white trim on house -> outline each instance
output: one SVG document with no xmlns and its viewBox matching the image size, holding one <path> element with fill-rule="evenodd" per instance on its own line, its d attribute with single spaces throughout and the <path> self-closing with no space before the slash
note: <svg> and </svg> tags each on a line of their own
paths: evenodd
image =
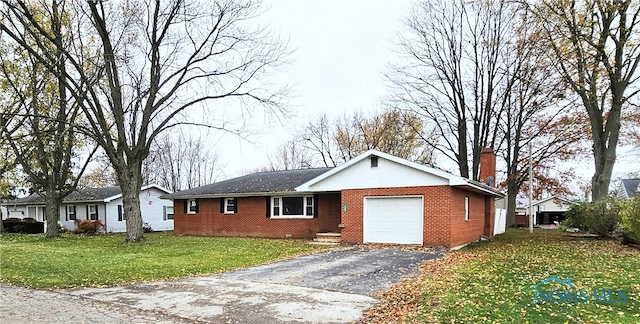
<svg viewBox="0 0 640 324">
<path fill-rule="evenodd" d="M 391 195 L 389 196 L 365 196 L 363 199 L 363 243 L 417 244 L 422 246 L 424 237 L 424 195 Z M 403 209 L 400 211 L 388 209 L 394 204 L 389 204 L 391 202 Z"/>
<path fill-rule="evenodd" d="M 226 197 L 228 198 L 223 198 L 224 200 L 224 214 L 232 214 L 236 213 L 236 199 L 234 198 L 230 198 Z"/>
<path fill-rule="evenodd" d="M 270 196 L 270 219 L 310 219 L 314 218 L 315 209 L 315 200 L 313 195 L 302 195 L 293 193 L 289 195 L 282 195 Z M 296 214 L 284 215 L 284 210 L 285 206 L 283 198 L 302 198 L 302 214 Z M 280 215 L 275 215 L 276 208 L 278 208 L 278 214 Z M 311 212 L 310 214 L 308 208 L 311 208 Z M 311 204 L 309 204 L 309 199 L 311 199 Z"/>
<path fill-rule="evenodd" d="M 143 186 L 142 186 L 140 191 L 141 193 L 151 188 L 155 188 L 161 191 L 164 191 L 165 194 L 168 194 L 173 193 L 170 190 L 154 184 Z M 106 203 L 122 197 L 122 193 L 118 194 L 110 197 L 108 197 L 102 200 Z"/>
<path fill-rule="evenodd" d="M 370 150 L 306 182 L 295 188 L 296 192 L 310 192 L 339 191 L 345 189 L 378 188 L 387 187 L 430 186 L 446 185 L 466 188 L 500 197 L 502 195 L 494 189 L 486 187 L 481 184 L 459 176 L 441 170 L 416 163 L 376 150 Z M 371 167 L 367 160 L 372 156 L 379 157 L 376 167 Z M 342 172 L 348 169 L 354 170 L 347 175 Z"/>
</svg>

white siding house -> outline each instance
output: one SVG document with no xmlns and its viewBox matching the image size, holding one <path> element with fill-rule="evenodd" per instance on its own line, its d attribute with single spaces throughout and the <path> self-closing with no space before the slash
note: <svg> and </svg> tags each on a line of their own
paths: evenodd
<svg viewBox="0 0 640 324">
<path fill-rule="evenodd" d="M 620 183 L 616 189 L 616 198 L 621 199 L 628 199 L 633 197 L 636 195 L 640 194 L 640 178 L 635 178 L 633 179 L 621 179 Z"/>
<path fill-rule="evenodd" d="M 122 204 L 122 196 L 120 188 L 114 187 L 78 189 L 64 199 L 59 211 L 59 222 L 61 226 L 71 230 L 75 229 L 80 221 L 88 219 L 101 220 L 107 232 L 126 232 L 126 215 L 123 211 Z M 148 224 L 155 231 L 164 231 L 173 230 L 173 207 L 171 201 L 160 199 L 159 196 L 172 192 L 156 185 L 148 185 L 141 188 L 140 200 L 143 222 Z M 33 218 L 39 221 L 45 221 L 45 206 L 44 199 L 36 194 L 24 198 L 6 202 L 2 206 L 7 209 L 7 214 L 3 214 L 3 218 L 13 217 L 20 218 Z"/>
</svg>

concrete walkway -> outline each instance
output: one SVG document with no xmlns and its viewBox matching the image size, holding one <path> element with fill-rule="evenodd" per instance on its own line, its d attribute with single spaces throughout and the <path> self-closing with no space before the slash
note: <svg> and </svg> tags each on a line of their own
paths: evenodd
<svg viewBox="0 0 640 324">
<path fill-rule="evenodd" d="M 406 275 L 413 273 L 422 261 L 439 257 L 439 252 L 427 253 L 398 248 L 384 249 L 352 247 L 329 250 L 293 259 L 211 276 L 190 278 L 174 281 L 147 283 L 104 288 L 86 288 L 56 291 L 37 291 L 5 286 L 0 286 L 0 323 L 32 323 L 36 322 L 57 323 L 212 323 L 346 323 L 359 319 L 365 310 L 373 306 L 378 301 L 368 295 L 386 288 Z"/>
</svg>

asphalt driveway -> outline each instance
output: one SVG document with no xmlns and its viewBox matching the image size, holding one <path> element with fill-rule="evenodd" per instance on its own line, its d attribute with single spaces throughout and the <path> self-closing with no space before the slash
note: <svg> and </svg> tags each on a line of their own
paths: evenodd
<svg viewBox="0 0 640 324">
<path fill-rule="evenodd" d="M 141 322 L 152 323 L 154 318 L 160 322 L 245 323 L 344 323 L 358 319 L 366 309 L 370 308 L 378 301 L 370 296 L 377 291 L 385 289 L 405 276 L 414 272 L 422 261 L 440 257 L 441 253 L 437 251 L 427 252 L 402 248 L 389 248 L 350 247 L 329 250 L 284 261 L 239 270 L 217 275 L 190 278 L 174 281 L 148 283 L 104 288 L 92 288 L 76 289 L 53 292 L 35 292 L 34 297 L 47 296 L 48 315 L 46 323 L 61 323 L 96 322 L 90 316 L 79 322 L 69 316 L 63 321 L 55 320 L 64 318 L 64 314 L 56 314 L 52 303 L 73 301 L 74 314 L 82 313 L 83 303 L 98 304 L 98 312 L 104 312 L 105 316 L 100 322 L 111 323 Z M 20 305 L 12 305 L 12 294 L 19 294 L 27 303 L 29 298 L 26 290 L 0 286 L 0 322 L 32 322 L 19 317 L 11 318 L 5 311 L 18 309 Z M 37 309 L 33 309 L 33 316 L 37 315 Z"/>
</svg>

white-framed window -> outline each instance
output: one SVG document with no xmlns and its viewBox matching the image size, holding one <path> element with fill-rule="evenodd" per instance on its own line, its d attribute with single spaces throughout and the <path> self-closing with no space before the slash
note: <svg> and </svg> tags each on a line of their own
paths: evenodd
<svg viewBox="0 0 640 324">
<path fill-rule="evenodd" d="M 67 205 L 66 208 L 66 220 L 69 221 L 75 221 L 76 219 L 76 206 L 74 205 Z"/>
<path fill-rule="evenodd" d="M 174 207 L 172 206 L 163 206 L 164 216 L 164 220 L 173 220 L 174 218 Z"/>
<path fill-rule="evenodd" d="M 280 196 L 272 198 L 271 218 L 314 218 L 314 210 L 315 204 L 313 196 Z"/>
<path fill-rule="evenodd" d="M 126 221 L 126 217 L 123 212 L 123 206 L 121 205 L 117 205 L 118 219 L 118 221 Z"/>
<path fill-rule="evenodd" d="M 234 198 L 224 198 L 224 213 L 227 214 L 234 214 L 236 211 L 236 199 Z"/>
<path fill-rule="evenodd" d="M 190 214 L 194 214 L 198 213 L 198 200 L 196 199 L 190 199 L 188 200 L 188 204 L 187 213 Z"/>
<path fill-rule="evenodd" d="M 98 206 L 96 205 L 88 205 L 88 214 L 87 212 L 88 219 L 93 220 L 98 220 Z"/>
<path fill-rule="evenodd" d="M 469 221 L 469 196 L 465 196 L 465 221 Z"/>
</svg>

